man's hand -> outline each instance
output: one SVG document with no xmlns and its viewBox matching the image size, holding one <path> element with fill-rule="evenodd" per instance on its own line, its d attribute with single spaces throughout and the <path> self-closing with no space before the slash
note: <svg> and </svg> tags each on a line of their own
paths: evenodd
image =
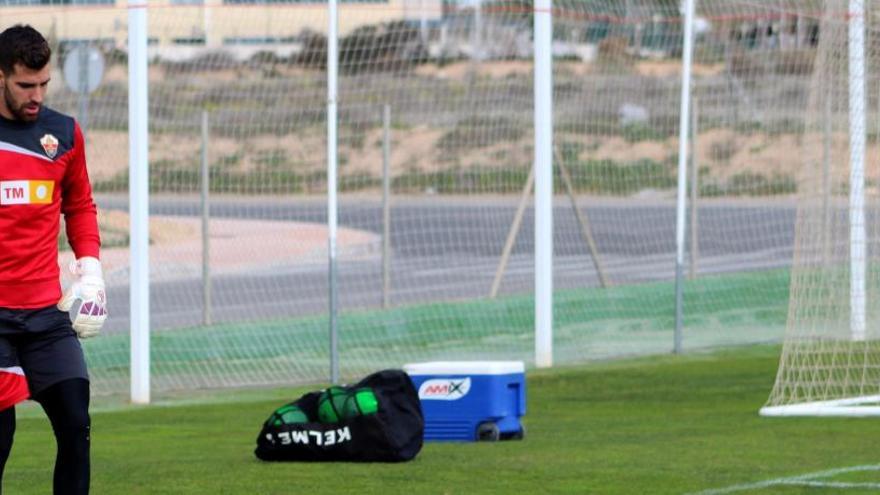
<svg viewBox="0 0 880 495">
<path fill-rule="evenodd" d="M 72 323 L 79 338 L 84 339 L 97 335 L 107 317 L 105 286 L 100 261 L 92 257 L 84 257 L 70 264 L 71 273 L 79 277 L 62 297 L 56 306 L 62 311 L 70 311 L 75 301 L 80 299 L 81 303 L 78 309 Z"/>
</svg>

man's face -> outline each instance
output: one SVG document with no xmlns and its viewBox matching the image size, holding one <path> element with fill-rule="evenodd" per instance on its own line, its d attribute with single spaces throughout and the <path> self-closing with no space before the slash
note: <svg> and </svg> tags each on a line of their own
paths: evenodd
<svg viewBox="0 0 880 495">
<path fill-rule="evenodd" d="M 0 101 L 0 115 L 8 119 L 28 122 L 32 122 L 36 120 L 42 106 L 50 77 L 49 64 L 38 70 L 31 69 L 21 64 L 16 64 L 11 74 L 0 71 L 0 84 L 3 90 L 3 97 Z"/>
</svg>

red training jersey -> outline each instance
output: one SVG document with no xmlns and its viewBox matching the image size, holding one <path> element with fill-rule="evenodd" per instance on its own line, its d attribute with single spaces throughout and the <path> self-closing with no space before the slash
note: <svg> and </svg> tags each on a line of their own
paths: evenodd
<svg viewBox="0 0 880 495">
<path fill-rule="evenodd" d="M 56 304 L 61 296 L 60 274 L 58 262 L 58 237 L 60 229 L 60 215 L 64 214 L 68 240 L 77 258 L 88 256 L 98 258 L 100 245 L 96 210 L 87 172 L 82 132 L 73 118 L 44 107 L 34 122 L 13 121 L 0 117 L 0 307 L 16 309 L 36 309 Z"/>
</svg>

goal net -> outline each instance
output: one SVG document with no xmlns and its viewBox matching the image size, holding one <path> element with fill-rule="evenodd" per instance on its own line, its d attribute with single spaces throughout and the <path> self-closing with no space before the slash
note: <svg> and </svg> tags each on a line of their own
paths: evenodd
<svg viewBox="0 0 880 495">
<path fill-rule="evenodd" d="M 801 197 L 799 203 L 788 324 L 776 382 L 766 406 L 760 412 L 765 415 L 880 415 L 880 320 L 878 254 L 878 154 L 878 80 L 880 61 L 876 4 L 869 2 L 828 1 L 821 12 L 821 35 L 807 113 L 806 130 L 800 154 L 804 160 Z"/>
</svg>

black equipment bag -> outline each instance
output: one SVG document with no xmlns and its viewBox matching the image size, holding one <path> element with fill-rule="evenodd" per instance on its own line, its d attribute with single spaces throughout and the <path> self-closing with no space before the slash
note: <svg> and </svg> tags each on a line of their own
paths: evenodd
<svg viewBox="0 0 880 495">
<path fill-rule="evenodd" d="M 257 440 L 256 456 L 263 461 L 333 461 L 394 462 L 407 461 L 415 457 L 423 445 L 424 421 L 418 394 L 409 376 L 401 370 L 383 370 L 368 376 L 355 385 L 343 388 L 350 390 L 366 387 L 371 388 L 378 402 L 377 413 L 360 415 L 335 423 L 317 423 L 318 401 L 322 391 L 309 392 L 290 404 L 296 406 L 308 415 L 309 423 L 281 424 L 273 420 L 274 414 L 265 422 Z"/>
</svg>

